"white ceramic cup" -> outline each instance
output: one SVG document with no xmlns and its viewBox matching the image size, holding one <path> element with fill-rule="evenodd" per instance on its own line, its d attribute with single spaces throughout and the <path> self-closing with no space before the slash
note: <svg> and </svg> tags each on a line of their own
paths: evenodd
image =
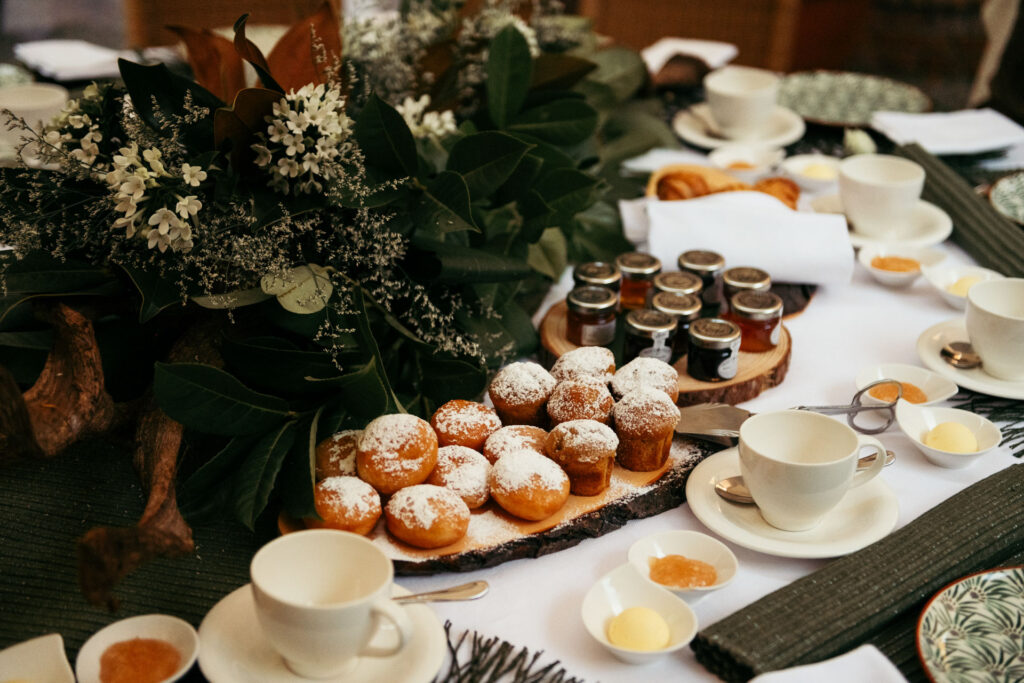
<svg viewBox="0 0 1024 683">
<path fill-rule="evenodd" d="M 754 140 L 765 134 L 776 105 L 779 79 L 774 73 L 765 70 L 738 66 L 728 66 L 708 73 L 703 80 L 708 106 L 715 123 L 724 136 L 736 140 Z"/>
<path fill-rule="evenodd" d="M 909 234 L 913 230 L 912 215 L 921 195 L 925 178 L 924 168 L 912 161 L 892 155 L 863 154 L 849 157 L 839 164 L 839 192 L 845 215 L 856 231 L 867 237 L 888 240 L 898 240 Z"/>
<path fill-rule="evenodd" d="M 800 410 L 785 410 L 755 415 L 742 422 L 739 435 L 739 453 L 742 476 L 764 519 L 773 526 L 786 531 L 801 531 L 813 528 L 835 507 L 850 488 L 864 484 L 882 471 L 885 460 L 885 448 L 877 439 L 857 433 L 845 424 L 821 414 Z M 863 447 L 874 448 L 878 455 L 870 468 L 857 472 L 857 461 Z"/>
<path fill-rule="evenodd" d="M 0 110 L 7 109 L 25 121 L 33 130 L 40 131 L 41 127 L 62 111 L 68 97 L 68 91 L 59 85 L 39 83 L 29 84 L 0 88 Z M 18 145 L 23 134 L 20 130 L 7 130 L 6 126 L 0 126 L 0 142 L 13 146 Z"/>
<path fill-rule="evenodd" d="M 1024 278 L 1007 278 L 980 282 L 972 286 L 967 292 L 966 317 L 966 329 L 971 344 L 982 359 L 982 369 L 994 377 L 1005 380 L 1018 381 L 1024 380 Z"/>
<path fill-rule="evenodd" d="M 412 637 L 412 623 L 402 608 L 391 601 L 393 570 L 391 560 L 371 542 L 362 536 L 337 530 L 317 529 L 286 534 L 263 546 L 252 559 L 250 569 L 257 616 L 265 636 L 293 672 L 307 678 L 323 678 L 341 675 L 355 666 L 359 657 L 386 657 L 397 653 Z M 369 646 L 370 641 L 382 625 L 382 621 L 391 621 L 397 634 L 397 642 L 391 647 Z"/>
</svg>

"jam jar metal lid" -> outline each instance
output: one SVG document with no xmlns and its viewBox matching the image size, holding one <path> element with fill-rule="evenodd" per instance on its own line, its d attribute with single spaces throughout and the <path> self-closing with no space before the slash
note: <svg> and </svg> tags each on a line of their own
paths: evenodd
<svg viewBox="0 0 1024 683">
<path fill-rule="evenodd" d="M 696 294 L 700 292 L 703 287 L 703 283 L 702 279 L 693 273 L 685 271 L 671 271 L 656 275 L 653 282 L 655 289 L 660 292 L 670 292 L 678 294 Z"/>
<path fill-rule="evenodd" d="M 722 275 L 722 281 L 725 286 L 736 290 L 767 290 L 771 285 L 771 278 L 767 272 L 758 268 L 742 266 L 730 268 L 724 271 Z"/>
<path fill-rule="evenodd" d="M 626 317 L 626 330 L 629 334 L 651 338 L 658 333 L 673 332 L 677 327 L 676 317 L 663 312 L 651 309 L 638 309 L 629 311 Z"/>
<path fill-rule="evenodd" d="M 678 264 L 680 269 L 692 272 L 701 273 L 717 273 L 723 269 L 725 265 L 725 258 L 716 252 L 705 250 L 691 250 L 682 253 L 678 258 Z"/>
<path fill-rule="evenodd" d="M 703 304 L 697 296 L 690 294 L 678 294 L 674 292 L 660 292 L 652 298 L 651 304 L 653 309 L 673 315 L 687 321 L 695 319 L 699 314 Z"/>
<path fill-rule="evenodd" d="M 753 320 L 768 320 L 781 317 L 783 310 L 783 303 L 780 297 L 770 292 L 755 290 L 745 290 L 734 294 L 730 300 L 731 311 L 742 317 Z"/>
<path fill-rule="evenodd" d="M 570 310 L 587 314 L 597 314 L 609 312 L 615 309 L 618 303 L 618 298 L 615 292 L 607 287 L 593 286 L 583 286 L 572 289 L 567 298 L 567 304 Z"/>
<path fill-rule="evenodd" d="M 616 257 L 616 264 L 623 273 L 635 277 L 644 277 L 648 278 L 652 277 L 661 271 L 662 266 L 660 260 L 652 255 L 640 252 L 629 252 L 621 254 Z"/>
<path fill-rule="evenodd" d="M 621 273 L 619 269 L 614 263 L 597 261 L 580 264 L 573 270 L 573 278 L 578 286 L 593 285 L 611 287 L 617 287 L 621 279 Z"/>
<path fill-rule="evenodd" d="M 705 348 L 718 349 L 728 348 L 740 340 L 740 328 L 734 323 L 718 318 L 702 318 L 690 323 L 689 334 L 691 342 L 698 346 Z"/>
</svg>

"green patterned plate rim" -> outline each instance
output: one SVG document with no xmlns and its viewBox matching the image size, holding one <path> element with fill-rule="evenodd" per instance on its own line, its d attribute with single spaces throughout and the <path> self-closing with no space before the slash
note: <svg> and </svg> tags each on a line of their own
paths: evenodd
<svg viewBox="0 0 1024 683">
<path fill-rule="evenodd" d="M 955 581 L 941 590 L 928 602 L 918 622 L 916 643 L 919 657 L 929 679 L 935 683 L 1006 683 L 1010 681 L 1024 681 L 1024 567 L 1013 567 L 979 572 Z"/>
<path fill-rule="evenodd" d="M 932 107 L 932 102 L 926 94 L 915 86 L 879 76 L 850 72 L 817 70 L 791 73 L 781 79 L 778 96 L 778 104 L 797 112 L 807 121 L 824 125 L 851 127 L 868 126 L 874 111 L 894 111 L 912 113 L 929 111 Z"/>
<path fill-rule="evenodd" d="M 1010 219 L 1020 224 L 1024 224 L 1024 171 L 1005 176 L 996 181 L 992 186 L 989 193 L 989 201 L 997 211 Z"/>
</svg>

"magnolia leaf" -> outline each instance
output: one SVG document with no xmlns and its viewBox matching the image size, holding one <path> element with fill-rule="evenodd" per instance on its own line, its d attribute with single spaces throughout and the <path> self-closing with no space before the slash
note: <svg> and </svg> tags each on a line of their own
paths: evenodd
<svg viewBox="0 0 1024 683">
<path fill-rule="evenodd" d="M 279 398 L 251 390 L 227 372 L 209 365 L 190 363 L 155 363 L 153 391 L 160 408 L 170 417 L 191 429 L 206 433 L 232 436 L 258 433 L 291 417 L 287 403 Z"/>
<path fill-rule="evenodd" d="M 284 346 L 279 338 L 254 338 L 242 341 L 226 340 L 221 347 L 222 356 L 231 372 L 248 385 L 258 389 L 299 394 L 321 393 L 335 390 L 331 382 L 342 377 L 329 355 L 321 351 L 306 351 Z"/>
<path fill-rule="evenodd" d="M 307 84 L 317 85 L 326 82 L 330 68 L 341 56 L 342 52 L 340 24 L 331 2 L 324 2 L 318 11 L 291 27 L 276 43 L 267 58 L 268 70 L 286 91 L 297 90 Z"/>
<path fill-rule="evenodd" d="M 259 287 L 222 294 L 203 296 L 194 296 L 190 299 L 201 307 L 214 310 L 231 309 L 256 304 L 269 299 L 271 295 L 263 292 Z"/>
<path fill-rule="evenodd" d="M 210 150 L 213 143 L 213 121 L 212 112 L 223 106 L 224 102 L 215 95 L 195 82 L 172 72 L 163 64 L 145 66 L 119 58 L 118 63 L 121 76 L 130 95 L 134 110 L 145 123 L 155 131 L 162 130 L 161 117 L 181 111 L 182 103 L 188 99 L 195 108 L 207 108 L 212 114 L 181 124 L 185 144 L 190 150 L 201 151 Z"/>
<path fill-rule="evenodd" d="M 534 60 L 532 80 L 530 86 L 530 90 L 541 89 L 565 89 L 570 88 L 595 69 L 596 65 L 588 60 L 562 53 L 543 53 Z"/>
<path fill-rule="evenodd" d="M 432 350 L 425 350 L 419 357 L 421 392 L 439 405 L 451 399 L 480 395 L 486 387 L 487 372 L 484 367 L 451 357 L 438 354 Z"/>
<path fill-rule="evenodd" d="M 255 167 L 253 163 L 255 154 L 250 147 L 255 140 L 255 132 L 265 130 L 265 117 L 272 113 L 273 105 L 282 98 L 281 94 L 265 88 L 247 88 L 238 92 L 230 108 L 220 107 L 214 113 L 214 145 L 219 151 L 226 140 L 231 142 L 231 166 L 241 172 L 251 172 Z"/>
<path fill-rule="evenodd" d="M 48 299 L 63 300 L 68 298 L 103 297 L 126 297 L 126 292 L 119 282 L 112 280 L 91 288 L 80 290 L 35 294 L 13 294 L 5 296 L 0 296 L 0 330 L 9 329 L 16 329 L 27 324 L 32 324 L 35 319 L 30 308 L 22 305 L 37 299 Z"/>
<path fill-rule="evenodd" d="M 566 239 L 560 228 L 553 227 L 545 230 L 537 242 L 529 245 L 527 261 L 533 269 L 555 281 L 559 279 L 564 271 L 568 261 Z"/>
<path fill-rule="evenodd" d="M 390 388 L 386 376 L 374 358 L 358 369 L 332 381 L 331 386 L 341 402 L 353 415 L 357 415 L 365 422 L 389 410 L 389 401 Z"/>
<path fill-rule="evenodd" d="M 542 170 L 546 166 L 544 161 L 540 156 L 526 153 L 513 172 L 497 191 L 495 197 L 495 204 L 514 202 L 527 192 L 539 178 Z"/>
<path fill-rule="evenodd" d="M 222 514 L 228 494 L 231 490 L 230 481 L 251 451 L 257 439 L 252 436 L 233 437 L 224 447 L 178 486 L 178 496 L 183 514 L 189 518 L 196 517 L 202 519 L 212 518 L 216 514 Z"/>
<path fill-rule="evenodd" d="M 559 99 L 524 111 L 515 118 L 508 127 L 511 131 L 529 134 L 549 143 L 557 145 L 569 145 L 581 142 L 594 133 L 598 119 L 597 112 L 582 99 Z"/>
<path fill-rule="evenodd" d="M 400 176 L 411 176 L 416 174 L 418 166 L 418 158 L 415 140 L 404 119 L 394 108 L 375 95 L 371 93 L 352 131 L 364 153 L 369 165 L 376 166 Z"/>
<path fill-rule="evenodd" d="M 617 102 L 625 102 L 635 95 L 643 86 L 649 77 L 647 67 L 641 56 L 633 50 L 623 47 L 614 46 L 588 56 L 598 68 L 588 75 L 587 80 L 603 84 L 611 88 Z"/>
<path fill-rule="evenodd" d="M 598 180 L 592 176 L 581 171 L 570 169 L 556 169 L 545 175 L 538 187 L 538 192 L 548 206 L 557 212 L 571 215 L 588 207 L 595 201 L 599 184 Z"/>
<path fill-rule="evenodd" d="M 427 226 L 443 234 L 465 230 L 479 232 L 479 228 L 475 225 L 470 208 L 470 193 L 465 180 L 459 174 L 452 171 L 444 171 L 425 188 L 422 195 L 424 207 L 422 221 Z"/>
<path fill-rule="evenodd" d="M 531 268 L 525 261 L 508 256 L 472 248 L 414 238 L 415 247 L 428 251 L 432 251 L 442 266 L 437 282 L 462 283 L 501 282 L 519 280 L 529 274 Z"/>
<path fill-rule="evenodd" d="M 488 131 L 465 137 L 459 140 L 451 150 L 448 162 L 448 170 L 461 174 L 468 187 L 471 197 L 480 198 L 488 197 L 503 183 L 509 178 L 531 146 L 513 137 L 500 132 Z"/>
<path fill-rule="evenodd" d="M 404 408 L 395 395 L 386 372 L 385 367 L 377 341 L 369 324 L 366 305 L 363 291 L 361 287 L 355 287 L 353 295 L 356 313 L 353 317 L 357 334 L 361 342 L 361 348 L 369 351 L 372 357 L 372 366 L 366 369 L 367 374 L 360 377 L 380 384 L 384 391 L 385 404 L 383 409 L 373 415 L 389 412 L 405 412 Z M 359 393 L 351 393 L 350 398 L 362 406 L 365 397 Z M 359 378 L 353 377 L 351 381 L 355 382 Z M 350 406 L 354 411 L 359 408 Z"/>
<path fill-rule="evenodd" d="M 269 67 L 264 56 L 257 46 L 245 36 L 245 28 L 249 15 L 244 13 L 234 24 L 234 46 L 237 54 L 254 68 L 262 84 L 267 88 L 284 94 L 285 90 L 279 85 L 271 75 Z"/>
<path fill-rule="evenodd" d="M 163 310 L 175 304 L 184 305 L 185 298 L 181 290 L 169 281 L 157 274 L 146 271 L 134 266 L 122 265 L 122 267 L 138 291 L 141 298 L 139 313 L 139 322 L 144 323 L 149 321 Z"/>
<path fill-rule="evenodd" d="M 245 76 L 244 65 L 231 41 L 206 28 L 198 29 L 181 26 L 170 26 L 166 28 L 176 34 L 184 43 L 189 63 L 196 81 L 201 85 L 224 101 L 231 101 L 239 91 L 245 87 Z"/>
<path fill-rule="evenodd" d="M 48 329 L 46 330 L 10 332 L 0 333 L 0 346 L 6 347 L 45 351 L 49 351 L 53 342 L 53 331 Z"/>
<path fill-rule="evenodd" d="M 3 286 L 7 295 L 26 293 L 48 293 L 89 289 L 111 280 L 111 274 L 109 270 L 83 262 L 70 260 L 62 261 L 37 251 L 30 253 L 20 260 L 10 260 L 4 272 Z"/>
<path fill-rule="evenodd" d="M 292 420 L 287 422 L 264 436 L 252 448 L 247 458 L 242 462 L 233 478 L 232 502 L 236 518 L 250 529 L 254 528 L 256 519 L 266 506 L 284 460 L 296 438 L 296 421 Z"/>
<path fill-rule="evenodd" d="M 491 41 L 486 66 L 487 82 L 486 80 L 488 113 L 491 120 L 498 129 L 505 129 L 520 110 L 526 98 L 532 76 L 532 61 L 528 43 L 522 34 L 510 24 L 500 31 Z"/>
</svg>

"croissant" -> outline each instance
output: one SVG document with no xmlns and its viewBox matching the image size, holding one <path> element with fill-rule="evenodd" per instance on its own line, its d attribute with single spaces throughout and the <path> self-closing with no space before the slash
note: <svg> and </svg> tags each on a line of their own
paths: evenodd
<svg viewBox="0 0 1024 683">
<path fill-rule="evenodd" d="M 753 189 L 770 195 L 775 197 L 784 203 L 791 209 L 796 210 L 800 194 L 799 187 L 791 180 L 781 177 L 769 177 L 759 181 L 754 185 Z"/>
</svg>

